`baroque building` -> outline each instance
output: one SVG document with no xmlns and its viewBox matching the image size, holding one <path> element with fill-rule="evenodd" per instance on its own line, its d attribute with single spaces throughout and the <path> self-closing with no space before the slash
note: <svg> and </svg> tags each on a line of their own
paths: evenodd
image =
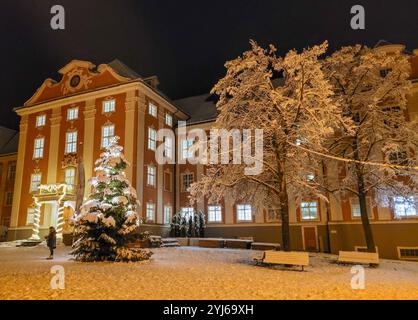
<svg viewBox="0 0 418 320">
<path fill-rule="evenodd" d="M 250 203 L 238 203 L 228 196 L 218 204 L 207 203 L 206 199 L 200 199 L 195 208 L 189 205 L 187 188 L 205 173 L 204 164 L 158 164 L 155 159 L 157 148 L 164 143 L 165 152 L 187 158 L 188 148 L 193 142 L 182 136 L 177 125 L 178 121 L 187 121 L 187 130 L 198 128 L 209 130 L 216 118 L 216 102 L 209 94 L 172 101 L 158 89 L 158 81 L 156 77 L 143 78 L 117 60 L 97 66 L 89 62 L 74 60 L 60 70 L 61 78 L 59 82 L 47 79 L 34 95 L 21 107 L 15 109 L 21 118 L 17 159 L 5 158 L 7 163 L 15 161 L 15 178 L 11 212 L 1 215 L 9 218 L 1 222 L 9 227 L 8 239 L 42 238 L 49 226 L 56 226 L 60 237 L 71 232 L 67 222 L 73 213 L 77 180 L 77 168 L 80 162 L 84 165 L 86 182 L 93 175 L 94 163 L 111 136 L 118 135 L 127 159 L 132 165 L 126 173 L 137 191 L 140 202 L 139 213 L 143 219 L 142 229 L 165 236 L 169 235 L 171 219 L 174 213 L 179 211 L 187 215 L 198 209 L 205 212 L 207 220 L 206 236 L 231 238 L 240 237 L 252 237 L 259 242 L 280 242 L 280 221 L 274 211 L 268 208 L 255 210 Z M 321 200 L 308 199 L 299 203 L 290 203 L 291 241 L 294 250 L 320 251 L 336 253 L 340 250 L 363 250 L 365 246 L 359 211 L 359 204 L 355 198 L 330 196 L 329 205 Z M 401 198 L 396 201 L 390 207 L 376 207 L 369 201 L 371 223 L 380 256 L 385 258 L 418 260 L 418 206 L 407 208 Z M 408 111 L 411 119 L 418 117 L 418 49 L 410 54 L 413 86 L 409 101 Z M 157 131 L 163 128 L 176 130 L 176 141 L 158 141 Z M 381 45 L 378 50 L 406 50 L 402 45 Z"/>
</svg>

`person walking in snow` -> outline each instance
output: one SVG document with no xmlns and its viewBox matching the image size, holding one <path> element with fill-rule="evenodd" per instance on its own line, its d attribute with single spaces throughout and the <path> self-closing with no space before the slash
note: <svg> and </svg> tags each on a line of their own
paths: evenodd
<svg viewBox="0 0 418 320">
<path fill-rule="evenodd" d="M 54 249 L 56 249 L 56 231 L 54 227 L 50 227 L 48 236 L 45 237 L 46 241 L 46 243 L 50 251 L 50 256 L 46 259 L 51 260 L 53 259 L 54 252 Z"/>
</svg>

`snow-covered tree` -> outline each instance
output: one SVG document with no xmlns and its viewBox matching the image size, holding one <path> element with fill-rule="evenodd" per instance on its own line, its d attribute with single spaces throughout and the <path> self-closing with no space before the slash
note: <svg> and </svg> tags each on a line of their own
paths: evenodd
<svg viewBox="0 0 418 320">
<path fill-rule="evenodd" d="M 335 95 L 333 99 L 335 104 L 340 104 L 346 121 L 351 121 L 350 131 L 342 126 L 330 143 L 329 148 L 331 153 L 337 157 L 348 159 L 353 161 L 340 163 L 345 177 L 336 187 L 332 186 L 333 191 L 351 193 L 358 197 L 367 248 L 369 252 L 375 252 L 375 245 L 369 220 L 367 207 L 366 196 L 372 196 L 376 201 L 388 204 L 393 197 L 400 196 L 410 199 L 417 189 L 417 176 L 410 173 L 407 167 L 415 165 L 416 161 L 418 141 L 417 137 L 418 131 L 417 122 L 408 121 L 407 102 L 407 96 L 410 91 L 411 84 L 409 80 L 410 66 L 407 56 L 400 52 L 392 52 L 388 54 L 382 51 L 357 45 L 343 48 L 332 55 L 325 60 L 323 69 L 327 78 L 331 81 Z"/>
<path fill-rule="evenodd" d="M 73 246 L 72 252 L 76 260 L 88 262 L 93 261 L 137 261 L 149 259 L 152 253 L 148 251 L 128 248 L 126 243 L 136 234 L 140 220 L 136 211 L 138 203 L 136 191 L 131 185 L 125 174 L 125 169 L 129 165 L 122 152 L 123 148 L 118 143 L 119 137 L 114 137 L 96 162 L 95 175 L 90 181 L 92 192 L 88 199 L 81 207 L 80 213 L 75 218 L 75 231 L 74 235 L 77 239 Z"/>
<path fill-rule="evenodd" d="M 290 251 L 289 210 L 289 197 L 295 202 L 307 197 L 325 198 L 320 188 L 320 166 L 317 159 L 308 152 L 297 149 L 297 144 L 309 149 L 324 152 L 324 141 L 333 134 L 333 127 L 342 119 L 338 109 L 332 98 L 332 87 L 323 74 L 319 57 L 327 50 L 327 43 L 307 49 L 300 53 L 292 50 L 284 58 L 276 56 L 276 50 L 272 45 L 268 51 L 251 41 L 252 48 L 236 59 L 226 63 L 227 72 L 225 77 L 216 84 L 211 92 L 220 96 L 217 106 L 219 113 L 214 128 L 230 130 L 235 129 L 263 129 L 263 172 L 258 175 L 245 175 L 246 164 L 233 164 L 231 154 L 231 162 L 227 164 L 210 165 L 200 181 L 192 185 L 190 189 L 192 201 L 207 196 L 211 203 L 218 203 L 226 195 L 231 196 L 236 201 L 250 201 L 256 209 L 264 207 L 275 209 L 279 214 L 282 224 L 282 246 L 285 251 Z M 277 80 L 279 74 L 285 76 Z M 251 137 L 254 142 L 258 137 Z"/>
</svg>

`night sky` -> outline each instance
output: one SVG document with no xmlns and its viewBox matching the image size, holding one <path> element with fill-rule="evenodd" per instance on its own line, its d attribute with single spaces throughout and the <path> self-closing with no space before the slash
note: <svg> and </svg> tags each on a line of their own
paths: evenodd
<svg viewBox="0 0 418 320">
<path fill-rule="evenodd" d="M 248 48 L 248 39 L 253 39 L 265 46 L 271 43 L 278 47 L 280 54 L 292 48 L 300 49 L 329 39 L 331 52 L 343 45 L 360 43 L 372 46 L 381 38 L 393 43 L 403 43 L 411 50 L 418 47 L 418 0 L 399 0 L 395 1 L 373 0 L 277 0 L 273 1 L 263 0 L 196 0 L 192 1 L 178 0 L 24 0 L 1 0 L 0 24 L 1 40 L 1 80 L 0 103 L 1 113 L 0 124 L 12 128 L 18 128 L 18 118 L 11 109 L 23 104 L 48 77 L 59 80 L 57 71 L 73 59 L 88 60 L 98 65 L 118 58 L 143 76 L 157 75 L 161 81 L 160 89 L 173 99 L 207 93 L 225 71 L 223 66 L 226 61 L 236 57 Z M 350 7 L 356 4 L 362 4 L 366 10 L 366 30 L 356 31 L 350 28 Z M 57 4 L 63 5 L 66 11 L 66 31 L 55 31 L 50 28 L 50 8 Z"/>
</svg>

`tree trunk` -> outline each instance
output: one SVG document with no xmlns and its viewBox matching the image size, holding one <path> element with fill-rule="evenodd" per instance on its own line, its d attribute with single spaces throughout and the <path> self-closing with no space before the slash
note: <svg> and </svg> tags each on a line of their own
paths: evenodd
<svg viewBox="0 0 418 320">
<path fill-rule="evenodd" d="M 361 216 L 362 224 L 366 242 L 368 252 L 374 253 L 376 252 L 376 248 L 371 228 L 368 214 L 367 209 L 367 205 L 366 194 L 364 186 L 364 179 L 362 175 L 358 173 L 358 181 L 359 201 Z"/>
<path fill-rule="evenodd" d="M 290 251 L 290 234 L 289 217 L 289 213 L 288 198 L 287 193 L 285 193 L 280 196 L 281 206 L 280 213 L 281 211 L 282 231 L 282 250 L 288 252 Z"/>
</svg>

